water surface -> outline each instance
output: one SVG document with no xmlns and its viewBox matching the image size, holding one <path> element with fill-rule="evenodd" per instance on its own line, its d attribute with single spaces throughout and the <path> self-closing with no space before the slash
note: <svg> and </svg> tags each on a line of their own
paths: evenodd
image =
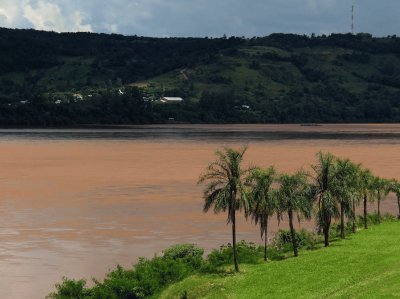
<svg viewBox="0 0 400 299">
<path fill-rule="evenodd" d="M 226 215 L 202 214 L 202 187 L 196 184 L 199 175 L 213 158 L 214 151 L 223 145 L 236 146 L 249 145 L 245 165 L 276 166 L 279 171 L 293 171 L 301 167 L 307 168 L 315 159 L 315 153 L 321 149 L 360 162 L 380 176 L 400 178 L 400 125 L 336 125 L 314 126 L 286 125 L 216 125 L 139 126 L 116 128 L 95 128 L 54 130 L 0 129 L 0 183 L 1 187 L 0 212 L 0 298 L 43 298 L 63 276 L 74 278 L 102 278 L 105 272 L 119 264 L 126 266 L 133 264 L 139 256 L 151 257 L 169 245 L 184 242 L 196 243 L 208 250 L 230 241 L 230 230 L 225 223 Z M 239 238 L 259 242 L 259 230 L 242 219 L 238 226 Z M 395 199 L 391 197 L 383 203 L 384 211 L 396 213 Z M 275 221 L 271 226 L 274 232 L 278 227 Z M 311 228 L 313 223 L 300 224 Z M 287 228 L 284 221 L 280 227 Z"/>
</svg>

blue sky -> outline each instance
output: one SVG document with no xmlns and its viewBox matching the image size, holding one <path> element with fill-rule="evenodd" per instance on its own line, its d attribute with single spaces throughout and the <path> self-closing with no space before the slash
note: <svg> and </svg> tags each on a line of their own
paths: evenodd
<svg viewBox="0 0 400 299">
<path fill-rule="evenodd" d="M 395 34 L 400 35 L 400 0 L 0 0 L 0 26 L 11 28 L 31 28 L 61 32 L 70 31 L 86 31 L 163 37 L 174 36 L 208 36 L 217 37 L 225 34 L 229 36 L 263 36 L 275 32 L 309 34 L 314 33 L 318 34 L 341 33 L 349 32 L 351 25 L 351 7 L 354 2 L 356 9 L 356 32 L 369 32 L 376 36 L 383 36 Z"/>
</svg>

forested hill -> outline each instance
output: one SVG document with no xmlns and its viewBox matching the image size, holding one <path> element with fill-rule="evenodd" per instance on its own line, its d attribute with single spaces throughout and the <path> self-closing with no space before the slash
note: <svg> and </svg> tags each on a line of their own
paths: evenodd
<svg viewBox="0 0 400 299">
<path fill-rule="evenodd" d="M 247 39 L 237 37 L 225 38 L 156 38 L 86 33 L 60 33 L 0 28 L 0 125 L 132 124 L 139 123 L 163 123 L 168 121 L 200 123 L 230 123 L 257 122 L 261 123 L 354 122 L 400 122 L 400 39 L 394 36 L 375 38 L 368 34 L 336 34 L 328 36 L 304 36 L 288 34 L 275 34 L 265 37 Z M 162 96 L 182 97 L 184 102 L 172 104 L 156 101 Z"/>
</svg>

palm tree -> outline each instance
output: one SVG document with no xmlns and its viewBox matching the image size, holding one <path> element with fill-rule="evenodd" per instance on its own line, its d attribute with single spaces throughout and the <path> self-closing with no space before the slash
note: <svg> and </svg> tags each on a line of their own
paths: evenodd
<svg viewBox="0 0 400 299">
<path fill-rule="evenodd" d="M 381 200 L 385 199 L 388 194 L 389 194 L 390 190 L 390 181 L 379 177 L 374 177 L 371 184 L 373 189 L 372 192 L 375 192 L 375 196 L 377 200 L 378 208 L 378 220 L 380 223 L 381 219 L 381 210 L 380 208 Z"/>
<path fill-rule="evenodd" d="M 361 196 L 360 193 L 361 177 L 362 169 L 361 164 L 355 164 L 354 167 L 353 182 L 355 190 L 352 194 L 352 233 L 356 233 L 357 229 L 356 208 L 356 204 L 359 205 Z"/>
<path fill-rule="evenodd" d="M 215 213 L 228 212 L 227 223 L 231 223 L 232 227 L 232 241 L 235 272 L 239 271 L 236 243 L 236 210 L 240 210 L 244 209 L 246 216 L 249 210 L 249 204 L 245 192 L 244 182 L 247 171 L 241 168 L 242 161 L 247 148 L 245 147 L 239 150 L 235 150 L 227 147 L 215 152 L 217 159 L 209 165 L 205 171 L 200 177 L 198 183 L 208 182 L 204 192 L 204 197 L 205 201 L 203 211 L 207 213 L 212 206 Z"/>
<path fill-rule="evenodd" d="M 398 217 L 399 221 L 400 219 L 400 184 L 398 181 L 396 185 L 396 190 L 395 192 L 397 197 L 398 207 L 399 212 Z"/>
<path fill-rule="evenodd" d="M 294 256 L 298 257 L 298 244 L 294 227 L 293 222 L 294 213 L 300 216 L 303 216 L 308 219 L 311 219 L 312 199 L 310 195 L 310 187 L 307 181 L 307 174 L 302 171 L 299 171 L 293 175 L 283 174 L 279 177 L 279 188 L 276 192 L 278 202 L 279 216 L 281 220 L 283 213 L 287 213 L 288 217 Z"/>
<path fill-rule="evenodd" d="M 364 229 L 368 229 L 368 209 L 367 205 L 368 195 L 371 195 L 372 186 L 371 181 L 372 183 L 373 177 L 371 171 L 368 169 L 360 169 L 360 171 L 358 177 L 357 187 L 359 195 L 363 200 L 364 222 Z"/>
<path fill-rule="evenodd" d="M 396 194 L 398 206 L 398 218 L 400 221 L 400 182 L 394 179 L 393 178 L 390 182 L 390 188 L 389 186 L 390 191 Z"/>
<path fill-rule="evenodd" d="M 251 171 L 247 179 L 247 183 L 250 188 L 249 198 L 252 205 L 251 212 L 252 218 L 256 225 L 259 224 L 261 233 L 261 238 L 264 238 L 264 261 L 267 261 L 267 250 L 268 230 L 268 226 L 269 218 L 277 211 L 276 198 L 272 191 L 272 185 L 275 179 L 276 172 L 273 166 L 272 166 L 265 170 L 258 168 Z"/>
<path fill-rule="evenodd" d="M 332 154 L 329 153 L 325 154 L 320 151 L 317 155 L 317 164 L 311 166 L 314 172 L 313 180 L 314 179 L 313 191 L 317 204 L 317 219 L 319 227 L 322 228 L 324 236 L 324 245 L 329 247 L 329 232 L 332 218 L 338 218 L 340 214 L 338 204 L 339 204 L 338 197 L 339 193 L 338 186 L 339 188 L 337 170 L 335 166 L 336 160 Z"/>
<path fill-rule="evenodd" d="M 335 183 L 336 185 L 335 190 L 340 206 L 340 218 L 341 238 L 344 239 L 345 237 L 345 225 L 344 220 L 345 214 L 353 219 L 353 231 L 355 228 L 355 204 L 356 198 L 355 194 L 356 182 L 357 165 L 353 164 L 349 159 L 337 159 L 335 167 L 336 169 L 336 179 Z M 353 204 L 353 208 L 351 207 Z"/>
</svg>

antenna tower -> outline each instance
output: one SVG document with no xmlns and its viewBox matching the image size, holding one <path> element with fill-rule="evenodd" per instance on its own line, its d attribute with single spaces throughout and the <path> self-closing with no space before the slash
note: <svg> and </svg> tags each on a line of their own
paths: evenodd
<svg viewBox="0 0 400 299">
<path fill-rule="evenodd" d="M 354 36 L 354 9 L 355 7 L 353 3 L 352 8 L 352 19 L 351 28 L 351 32 Z"/>
</svg>

